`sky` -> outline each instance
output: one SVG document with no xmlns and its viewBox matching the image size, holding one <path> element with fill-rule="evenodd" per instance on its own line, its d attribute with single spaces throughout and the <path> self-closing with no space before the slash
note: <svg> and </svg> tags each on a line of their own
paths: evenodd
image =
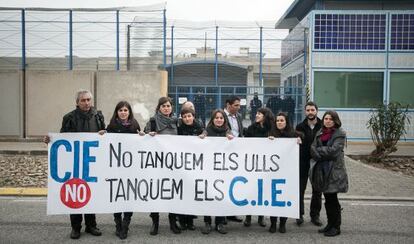
<svg viewBox="0 0 414 244">
<path fill-rule="evenodd" d="M 99 8 L 112 7 L 135 6 L 139 6 L 157 3 L 167 2 L 167 19 L 179 19 L 197 21 L 222 20 L 245 21 L 272 21 L 276 22 L 283 14 L 294 0 L 204 0 L 169 0 L 165 1 L 159 0 L 12 0 L 0 0 L 0 7 L 38 7 L 61 8 Z"/>
</svg>

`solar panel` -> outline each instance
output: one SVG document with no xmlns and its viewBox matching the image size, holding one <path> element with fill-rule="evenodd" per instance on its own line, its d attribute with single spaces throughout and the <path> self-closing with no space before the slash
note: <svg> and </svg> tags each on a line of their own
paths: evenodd
<svg viewBox="0 0 414 244">
<path fill-rule="evenodd" d="M 386 14 L 316 14 L 314 22 L 314 49 L 329 50 L 384 50 L 386 43 Z"/>
</svg>

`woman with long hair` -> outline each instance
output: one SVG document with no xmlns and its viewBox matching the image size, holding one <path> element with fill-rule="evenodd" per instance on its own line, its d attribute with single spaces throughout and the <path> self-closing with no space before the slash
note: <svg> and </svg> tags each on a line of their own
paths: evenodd
<svg viewBox="0 0 414 244">
<path fill-rule="evenodd" d="M 106 129 L 106 131 L 100 131 L 99 134 L 102 134 L 106 132 L 111 133 L 125 133 L 136 134 L 141 132 L 140 126 L 138 122 L 134 117 L 131 106 L 127 101 L 120 101 L 116 106 L 109 124 Z M 116 235 L 121 239 L 126 239 L 128 234 L 129 226 L 133 212 L 119 212 L 114 214 L 114 221 L 116 225 Z"/>
<path fill-rule="evenodd" d="M 346 133 L 341 127 L 342 123 L 337 112 L 331 110 L 325 112 L 322 119 L 323 125 L 321 129 L 317 133 L 314 141 L 311 146 L 311 153 L 312 159 L 309 173 L 313 186 L 319 189 L 324 194 L 325 202 L 325 206 L 328 222 L 326 226 L 318 231 L 318 232 L 330 237 L 335 236 L 340 234 L 341 218 L 341 206 L 338 199 L 338 193 L 344 193 L 348 191 L 348 178 L 345 166 L 344 153 L 344 149 L 346 141 Z M 320 177 L 315 177 L 315 174 L 319 174 Z"/>
<path fill-rule="evenodd" d="M 173 135 L 177 135 L 177 118 L 173 116 L 172 110 L 173 112 L 172 102 L 171 98 L 167 97 L 160 97 L 158 103 L 154 116 L 150 118 L 150 119 L 146 125 L 144 131 L 150 135 L 155 136 L 156 134 Z M 182 233 L 176 222 L 177 220 L 177 214 L 169 213 L 168 217 L 169 219 L 170 230 L 176 234 Z M 157 235 L 159 226 L 159 212 L 152 212 L 150 215 L 153 223 L 150 232 L 151 235 Z"/>
<path fill-rule="evenodd" d="M 233 139 L 233 134 L 232 136 L 231 130 L 228 126 L 227 120 L 224 111 L 220 109 L 215 109 L 212 113 L 210 120 L 204 132 L 200 136 L 201 139 L 207 136 L 216 137 L 226 137 L 230 140 Z M 225 221 L 225 217 L 221 216 L 215 216 L 215 230 L 222 234 L 228 233 L 224 226 Z M 200 231 L 204 234 L 208 234 L 212 231 L 211 223 L 212 225 L 212 220 L 211 216 L 204 216 L 205 227 Z"/>
<path fill-rule="evenodd" d="M 274 129 L 274 118 L 273 114 L 270 109 L 266 108 L 259 108 L 256 113 L 255 118 L 255 122 L 250 125 L 247 129 L 245 135 L 245 137 L 267 137 L 271 136 Z M 251 215 L 247 215 L 244 221 L 244 226 L 249 227 L 251 224 Z M 265 227 L 266 225 L 265 221 L 264 220 L 264 216 L 258 216 L 258 223 L 261 227 Z"/>
<path fill-rule="evenodd" d="M 300 145 L 301 141 L 299 137 L 298 137 L 289 121 L 288 115 L 287 114 L 283 112 L 279 112 L 276 116 L 275 123 L 275 127 L 273 133 L 272 131 L 272 136 L 276 138 L 292 138 L 296 137 L 298 138 L 298 142 Z M 270 217 L 271 225 L 269 229 L 269 232 L 274 233 L 276 232 L 277 226 L 277 221 L 278 217 L 276 216 L 272 216 Z M 286 227 L 287 217 L 280 217 L 279 232 L 281 233 L 285 233 L 286 231 Z"/>
</svg>

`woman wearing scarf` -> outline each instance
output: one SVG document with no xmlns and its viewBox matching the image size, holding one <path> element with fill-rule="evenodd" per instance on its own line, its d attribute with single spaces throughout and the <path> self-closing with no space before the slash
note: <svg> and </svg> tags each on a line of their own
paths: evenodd
<svg viewBox="0 0 414 244">
<path fill-rule="evenodd" d="M 234 137 L 231 132 L 231 129 L 228 127 L 227 118 L 224 111 L 220 109 L 215 109 L 212 113 L 209 123 L 207 125 L 206 130 L 198 137 L 203 138 L 207 136 L 214 137 L 227 137 L 230 141 Z M 225 234 L 228 232 L 224 226 L 225 221 L 225 217 L 221 216 L 215 216 L 215 230 L 221 234 Z M 212 229 L 211 225 L 212 225 L 212 216 L 204 216 L 204 220 L 205 224 L 204 228 L 200 231 L 204 234 L 209 234 Z"/>
<path fill-rule="evenodd" d="M 135 134 L 140 133 L 141 129 L 139 123 L 134 117 L 131 107 L 129 103 L 125 101 L 120 101 L 116 106 L 109 124 L 106 128 L 106 132 L 111 133 L 128 133 Z M 123 214 L 124 216 L 122 220 L 122 213 L 114 213 L 114 219 L 116 226 L 116 235 L 121 239 L 126 239 L 127 236 L 132 215 L 132 212 L 124 212 Z M 98 133 L 103 134 L 105 131 L 101 131 Z"/>
<path fill-rule="evenodd" d="M 269 137 L 274 129 L 274 118 L 273 114 L 270 109 L 266 108 L 259 108 L 256 113 L 255 118 L 255 122 L 250 125 L 247 129 L 245 135 L 245 137 L 262 137 L 266 138 Z M 264 220 L 264 216 L 258 216 L 258 222 L 259 226 L 263 227 L 267 226 Z M 249 227 L 251 224 L 251 215 L 247 215 L 244 221 L 244 226 Z"/>
<path fill-rule="evenodd" d="M 335 111 L 326 111 L 322 118 L 323 124 L 322 129 L 317 133 L 314 141 L 311 147 L 311 154 L 312 156 L 310 172 L 311 183 L 317 187 L 319 187 L 323 193 L 325 198 L 325 206 L 328 222 L 326 226 L 318 231 L 326 236 L 335 236 L 340 234 L 341 216 L 341 206 L 338 200 L 337 194 L 341 192 L 346 193 L 348 190 L 348 179 L 344 159 L 344 148 L 346 140 L 346 133 L 341 127 L 341 122 L 338 115 Z M 322 177 L 323 181 L 318 181 L 317 185 L 314 176 L 318 168 Z"/>
<path fill-rule="evenodd" d="M 172 100 L 168 97 L 161 97 L 158 102 L 156 109 L 156 113 L 150 120 L 146 125 L 144 132 L 154 136 L 157 134 L 173 135 L 177 135 L 177 118 L 172 116 Z M 177 218 L 177 214 L 169 213 L 168 217 L 169 217 L 170 230 L 176 234 L 182 233 L 176 222 Z M 158 235 L 159 219 L 159 213 L 154 212 L 150 214 L 153 222 L 150 232 L 151 235 Z"/>
</svg>

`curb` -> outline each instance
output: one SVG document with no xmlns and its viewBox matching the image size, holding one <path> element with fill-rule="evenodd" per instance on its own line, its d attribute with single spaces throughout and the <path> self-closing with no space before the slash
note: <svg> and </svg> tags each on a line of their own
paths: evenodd
<svg viewBox="0 0 414 244">
<path fill-rule="evenodd" d="M 46 150 L 0 150 L 0 154 L 7 155 L 20 155 L 35 156 L 39 156 L 48 155 L 48 151 Z"/>
<path fill-rule="evenodd" d="M 5 188 L 0 188 L 0 196 L 47 196 L 47 188 L 22 188 L 24 187 L 12 188 L 13 187 L 8 188 L 4 187 Z"/>
</svg>

